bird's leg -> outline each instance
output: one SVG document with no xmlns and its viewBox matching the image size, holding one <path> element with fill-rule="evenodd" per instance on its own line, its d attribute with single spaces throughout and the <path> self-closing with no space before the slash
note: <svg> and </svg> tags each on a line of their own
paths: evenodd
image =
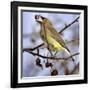
<svg viewBox="0 0 90 90">
<path fill-rule="evenodd" d="M 54 54 L 54 56 L 58 53 L 57 50 Z"/>
<path fill-rule="evenodd" d="M 48 47 L 47 48 L 51 55 L 52 56 L 54 56 L 50 50 L 48 45 Z"/>
</svg>

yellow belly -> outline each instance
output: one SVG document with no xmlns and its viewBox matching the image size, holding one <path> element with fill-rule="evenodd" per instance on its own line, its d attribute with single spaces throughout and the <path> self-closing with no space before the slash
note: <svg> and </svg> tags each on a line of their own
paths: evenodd
<svg viewBox="0 0 90 90">
<path fill-rule="evenodd" d="M 48 36 L 47 39 L 47 41 L 49 45 L 51 50 L 54 51 L 58 51 L 64 49 L 60 44 L 60 43 L 55 40 L 55 39 L 50 36 Z"/>
</svg>

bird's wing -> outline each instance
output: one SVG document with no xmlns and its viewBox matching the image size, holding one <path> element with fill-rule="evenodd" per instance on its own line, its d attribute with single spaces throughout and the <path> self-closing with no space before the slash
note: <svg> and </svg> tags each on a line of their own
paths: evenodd
<svg viewBox="0 0 90 90">
<path fill-rule="evenodd" d="M 52 38 L 53 38 L 58 42 L 59 42 L 61 46 L 65 48 L 70 52 L 70 51 L 67 47 L 65 43 L 65 42 L 60 35 L 53 26 L 48 26 L 47 29 L 50 30 L 50 34 Z"/>
<path fill-rule="evenodd" d="M 67 47 L 64 40 L 63 39 L 53 26 L 48 26 L 47 29 L 51 31 L 49 32 L 52 38 L 53 38 L 58 42 L 59 42 L 61 46 L 65 48 L 69 55 L 71 55 L 71 53 L 69 49 Z M 73 57 L 71 57 L 73 61 L 74 61 Z"/>
</svg>

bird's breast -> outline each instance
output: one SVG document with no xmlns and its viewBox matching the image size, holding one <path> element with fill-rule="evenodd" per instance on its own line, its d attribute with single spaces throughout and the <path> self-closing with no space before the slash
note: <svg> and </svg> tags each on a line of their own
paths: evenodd
<svg viewBox="0 0 90 90">
<path fill-rule="evenodd" d="M 40 34 L 41 38 L 45 41 L 45 35 L 44 30 L 40 30 Z"/>
</svg>

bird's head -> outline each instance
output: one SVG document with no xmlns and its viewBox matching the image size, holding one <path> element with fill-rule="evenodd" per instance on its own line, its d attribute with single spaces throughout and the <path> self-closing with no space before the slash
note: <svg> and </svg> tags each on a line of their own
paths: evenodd
<svg viewBox="0 0 90 90">
<path fill-rule="evenodd" d="M 35 18 L 38 23 L 43 24 L 51 24 L 52 25 L 50 21 L 51 20 L 49 20 L 46 18 L 40 15 L 35 15 Z"/>
</svg>

